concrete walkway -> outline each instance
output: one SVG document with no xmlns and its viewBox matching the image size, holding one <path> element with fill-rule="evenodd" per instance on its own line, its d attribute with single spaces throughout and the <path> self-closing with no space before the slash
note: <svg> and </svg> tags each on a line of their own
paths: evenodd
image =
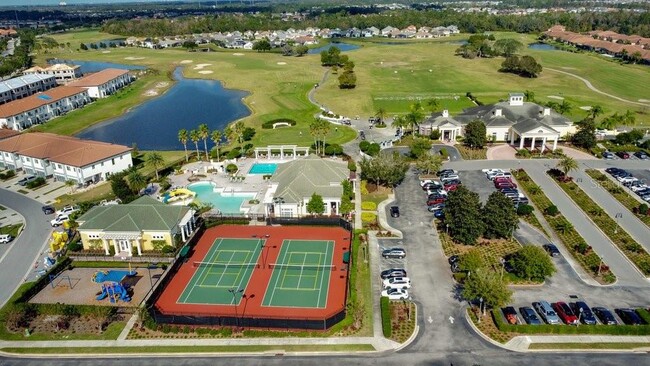
<svg viewBox="0 0 650 366">
<path fill-rule="evenodd" d="M 600 335 L 561 335 L 547 336 L 529 335 L 527 336 L 518 336 L 513 338 L 504 345 L 504 348 L 517 352 L 557 352 L 556 350 L 550 349 L 538 349 L 530 350 L 529 345 L 537 343 L 552 343 L 556 344 L 579 343 L 589 344 L 594 343 L 645 343 L 649 345 L 643 349 L 650 350 L 650 336 L 622 336 Z M 597 352 L 597 349 L 590 349 L 590 352 Z M 602 351 L 611 352 L 612 350 L 603 349 Z M 572 351 L 570 350 L 562 350 L 565 351 Z M 579 351 L 577 348 L 575 351 Z"/>
</svg>

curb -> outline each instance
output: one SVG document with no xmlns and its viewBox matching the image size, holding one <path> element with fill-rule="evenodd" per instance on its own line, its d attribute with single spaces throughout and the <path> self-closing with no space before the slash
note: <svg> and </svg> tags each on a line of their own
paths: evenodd
<svg viewBox="0 0 650 366">
<path fill-rule="evenodd" d="M 418 311 L 418 306 L 416 302 L 410 301 L 414 304 L 415 308 L 415 325 L 414 330 L 412 334 L 408 339 L 393 350 L 394 351 L 398 351 L 406 347 L 412 343 L 417 337 L 419 333 L 419 326 L 417 321 Z"/>
<path fill-rule="evenodd" d="M 465 320 L 470 326 L 474 332 L 478 335 L 484 340 L 488 342 L 497 347 L 507 350 L 520 353 L 524 353 L 526 351 L 515 350 L 517 349 L 512 349 L 508 347 L 504 344 L 498 342 L 489 337 L 479 330 L 473 322 L 469 317 L 468 310 L 467 306 L 463 306 L 463 310 Z"/>
<path fill-rule="evenodd" d="M 396 237 L 380 237 L 383 239 L 403 239 L 403 235 L 402 232 L 396 229 L 389 225 L 386 219 L 385 214 L 385 207 L 391 203 L 395 201 L 395 194 L 391 193 L 386 200 L 383 201 L 378 204 L 377 211 L 378 212 L 377 216 L 379 220 L 381 226 L 385 229 L 391 232 Z"/>
</svg>

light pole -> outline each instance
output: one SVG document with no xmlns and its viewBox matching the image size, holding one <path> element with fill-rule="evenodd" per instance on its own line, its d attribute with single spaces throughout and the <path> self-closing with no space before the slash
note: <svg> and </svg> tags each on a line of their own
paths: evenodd
<svg viewBox="0 0 650 366">
<path fill-rule="evenodd" d="M 244 290 L 245 289 L 240 289 L 232 288 L 227 290 L 232 294 L 233 298 L 233 304 L 235 312 L 235 316 L 236 326 L 237 328 L 239 324 L 238 320 L 237 303 L 236 295 L 238 294 L 241 294 Z"/>
<path fill-rule="evenodd" d="M 251 295 L 243 294 L 242 293 L 242 297 L 245 301 L 244 307 L 242 311 L 242 324 L 243 322 L 243 318 L 244 318 L 247 305 L 249 299 L 253 299 L 255 296 L 255 294 L 249 294 Z"/>
<path fill-rule="evenodd" d="M 479 299 L 479 309 L 478 322 L 480 325 L 482 315 L 483 299 L 481 296 Z"/>
<path fill-rule="evenodd" d="M 449 228 L 449 224 L 446 224 L 446 234 L 448 235 Z"/>
<path fill-rule="evenodd" d="M 147 268 L 149 276 L 151 288 L 153 288 L 153 283 L 151 274 L 151 270 L 153 269 L 157 269 L 158 267 L 157 265 L 152 263 L 153 264 L 148 265 Z"/>
<path fill-rule="evenodd" d="M 619 224 L 618 223 L 619 219 L 623 217 L 623 214 L 621 212 L 617 212 L 619 213 L 616 213 L 615 218 L 616 221 L 615 234 L 617 234 Z"/>
</svg>

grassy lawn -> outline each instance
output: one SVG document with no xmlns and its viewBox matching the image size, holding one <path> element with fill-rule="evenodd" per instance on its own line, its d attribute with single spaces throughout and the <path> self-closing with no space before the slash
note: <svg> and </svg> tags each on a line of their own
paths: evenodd
<svg viewBox="0 0 650 366">
<path fill-rule="evenodd" d="M 159 172 L 166 167 L 185 161 L 185 151 L 156 151 L 163 157 L 164 161 L 163 167 L 158 168 Z M 146 164 L 146 158 L 148 151 L 141 151 L 138 155 L 134 160 L 134 164 L 138 169 L 142 175 L 151 177 L 155 178 L 155 172 L 154 168 Z M 187 152 L 191 155 L 191 150 Z"/>
<path fill-rule="evenodd" d="M 71 48 L 75 50 L 79 48 L 81 43 L 89 43 L 107 40 L 115 39 L 124 38 L 123 36 L 115 35 L 107 33 L 102 32 L 96 28 L 89 29 L 75 30 L 48 36 L 53 38 L 59 43 L 64 44 L 68 42 L 71 44 Z"/>
<path fill-rule="evenodd" d="M 4 352 L 20 354 L 107 354 L 118 353 L 122 354 L 155 353 L 232 353 L 255 352 L 272 352 L 277 351 L 277 353 L 292 352 L 350 352 L 361 351 L 370 352 L 376 350 L 371 344 L 338 344 L 336 345 L 252 345 L 230 346 L 156 346 L 112 347 L 97 347 L 71 348 L 55 347 L 33 348 L 21 348 L 9 347 L 0 349 Z"/>
<path fill-rule="evenodd" d="M 104 199 L 111 200 L 115 198 L 111 188 L 110 182 L 105 182 L 90 189 L 82 192 L 74 193 L 68 193 L 58 197 L 57 198 L 54 205 L 57 208 L 63 207 L 67 205 L 77 204 L 81 202 L 88 201 L 100 201 Z"/>
<path fill-rule="evenodd" d="M 592 221 L 599 228 L 607 235 L 610 239 L 646 277 L 650 275 L 650 256 L 638 242 L 637 242 L 620 226 L 574 182 L 563 183 L 555 181 Z"/>
<path fill-rule="evenodd" d="M 549 235 L 538 219 L 534 214 L 524 216 L 520 216 L 520 220 L 521 219 L 531 225 L 537 229 L 542 233 L 548 237 Z"/>
<path fill-rule="evenodd" d="M 565 349 L 582 350 L 580 349 L 596 350 L 600 349 L 605 350 L 629 349 L 646 348 L 650 347 L 650 343 L 624 342 L 613 342 L 611 343 L 533 343 L 529 345 L 528 349 Z"/>
<path fill-rule="evenodd" d="M 634 212 L 640 205 L 639 201 L 633 197 L 622 187 L 618 183 L 613 181 L 600 171 L 593 169 L 587 169 L 586 173 L 595 180 L 595 183 L 600 184 L 605 189 L 624 206 L 628 209 L 645 224 L 650 227 L 650 216 L 646 215 L 640 215 Z"/>
<path fill-rule="evenodd" d="M 616 279 L 615 275 L 609 270 L 605 263 L 598 254 L 593 251 L 583 254 L 576 250 L 576 246 L 586 242 L 565 217 L 561 214 L 553 216 L 546 214 L 546 209 L 553 204 L 543 192 L 540 187 L 536 185 L 523 169 L 513 172 L 513 173 L 520 187 L 525 191 L 531 202 L 541 212 L 551 228 L 560 239 L 566 248 L 583 268 L 595 279 L 603 283 L 613 283 Z"/>
<path fill-rule="evenodd" d="M 16 238 L 20 229 L 23 225 L 24 224 L 15 224 L 13 225 L 9 225 L 0 227 L 0 235 L 4 234 L 8 234 L 15 238 Z"/>
</svg>

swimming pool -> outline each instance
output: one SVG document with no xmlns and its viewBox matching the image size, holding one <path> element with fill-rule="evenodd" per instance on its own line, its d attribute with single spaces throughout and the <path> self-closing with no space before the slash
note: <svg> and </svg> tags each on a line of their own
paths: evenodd
<svg viewBox="0 0 650 366">
<path fill-rule="evenodd" d="M 254 163 L 251 167 L 248 173 L 248 174 L 267 175 L 274 174 L 277 168 L 277 164 L 275 163 Z"/>
<path fill-rule="evenodd" d="M 220 212 L 228 214 L 241 213 L 241 207 L 243 202 L 253 199 L 256 195 L 256 193 L 246 192 L 228 192 L 222 193 L 218 191 L 215 193 L 215 185 L 210 182 L 199 182 L 190 185 L 186 188 L 196 193 L 196 199 L 204 203 L 212 204 L 214 209 L 218 209 Z"/>
</svg>

